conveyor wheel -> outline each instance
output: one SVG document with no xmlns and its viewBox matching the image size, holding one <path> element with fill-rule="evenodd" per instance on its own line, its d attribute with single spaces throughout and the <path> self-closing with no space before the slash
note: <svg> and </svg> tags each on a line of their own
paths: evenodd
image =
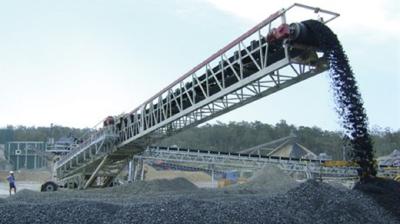
<svg viewBox="0 0 400 224">
<path fill-rule="evenodd" d="M 57 191 L 58 187 L 59 186 L 55 183 L 51 181 L 48 181 L 42 185 L 41 188 L 41 192 L 48 192 Z"/>
</svg>

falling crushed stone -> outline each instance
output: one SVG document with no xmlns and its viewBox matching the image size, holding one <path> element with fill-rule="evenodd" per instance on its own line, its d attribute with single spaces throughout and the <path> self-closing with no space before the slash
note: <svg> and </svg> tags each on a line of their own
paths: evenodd
<svg viewBox="0 0 400 224">
<path fill-rule="evenodd" d="M 370 176 L 376 176 L 376 171 L 373 159 L 373 147 L 371 138 L 368 129 L 368 119 L 364 108 L 362 99 L 352 70 L 347 57 L 337 36 L 333 33 L 331 29 L 322 23 L 315 20 L 307 20 L 302 22 L 312 34 L 312 38 L 316 43 L 319 49 L 323 51 L 324 55 L 329 62 L 331 83 L 334 93 L 336 104 L 336 109 L 341 120 L 342 125 L 345 130 L 346 137 L 350 142 L 352 149 L 350 153 L 352 160 L 358 163 L 363 172 L 359 174 L 362 179 L 366 179 Z"/>
</svg>

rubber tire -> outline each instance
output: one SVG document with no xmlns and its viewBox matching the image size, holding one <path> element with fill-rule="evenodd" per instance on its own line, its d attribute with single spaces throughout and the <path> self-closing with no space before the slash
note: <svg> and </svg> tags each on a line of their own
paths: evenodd
<svg viewBox="0 0 400 224">
<path fill-rule="evenodd" d="M 50 192 L 57 191 L 58 187 L 59 186 L 55 183 L 51 181 L 47 181 L 49 182 L 45 182 L 41 187 L 41 192 Z"/>
</svg>

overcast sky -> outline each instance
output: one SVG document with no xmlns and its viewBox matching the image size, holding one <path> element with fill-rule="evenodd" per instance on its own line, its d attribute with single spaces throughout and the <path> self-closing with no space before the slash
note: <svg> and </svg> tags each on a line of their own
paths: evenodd
<svg viewBox="0 0 400 224">
<path fill-rule="evenodd" d="M 47 126 L 51 123 L 74 127 L 91 127 L 108 115 L 114 115 L 131 110 L 235 38 L 277 10 L 291 5 L 293 1 L 241 0 L 175 0 L 145 1 L 123 0 L 108 1 L 104 0 L 16 0 L 12 1 L 0 0 L 0 128 L 8 125 Z M 400 29 L 399 4 L 396 0 L 386 1 L 308 1 L 302 3 L 338 12 L 341 16 L 329 24 L 339 37 L 349 57 L 364 100 L 371 127 L 378 126 L 400 129 Z M 222 121 L 260 121 L 273 124 L 282 119 L 294 125 L 317 126 L 331 130 L 340 130 L 329 85 L 328 73 L 324 73 L 315 77 L 217 118 Z"/>
</svg>

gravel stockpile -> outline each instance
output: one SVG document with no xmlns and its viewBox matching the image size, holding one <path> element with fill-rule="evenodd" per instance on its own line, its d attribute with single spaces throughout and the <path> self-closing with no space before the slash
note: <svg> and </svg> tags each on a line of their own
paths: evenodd
<svg viewBox="0 0 400 224">
<path fill-rule="evenodd" d="M 181 177 L 186 179 L 193 183 L 203 182 L 207 182 L 211 180 L 211 176 L 203 172 L 186 171 L 176 170 L 157 170 L 151 166 L 149 165 L 145 165 L 145 170 L 147 170 L 146 176 L 146 180 L 165 179 L 173 179 Z"/>
<path fill-rule="evenodd" d="M 378 204 L 387 210 L 391 212 L 394 216 L 398 217 L 400 223 L 400 183 L 393 180 L 386 179 L 375 178 L 366 183 L 355 185 L 355 189 L 360 191 L 369 196 Z"/>
<path fill-rule="evenodd" d="M 296 210 L 303 211 L 309 211 L 307 215 L 309 215 L 319 223 L 398 223 L 395 218 L 396 217 L 391 216 L 390 212 L 381 207 L 369 197 L 355 190 L 347 190 L 343 188 L 335 188 L 328 184 L 312 181 L 308 181 L 297 188 L 288 192 L 287 198 L 294 198 L 290 200 L 287 205 L 290 209 L 293 209 L 294 215 L 304 215 L 300 212 L 296 212 Z"/>
<path fill-rule="evenodd" d="M 11 197 L 4 203 L 0 203 L 0 223 L 116 223 L 364 223 L 398 223 L 389 212 L 368 196 L 358 190 L 347 190 L 343 188 L 335 188 L 327 184 L 309 181 L 290 190 L 286 193 L 271 197 L 261 193 L 244 193 L 226 194 L 222 191 L 216 190 L 204 190 L 196 189 L 180 192 L 165 191 L 161 194 L 138 193 L 130 195 L 124 185 L 112 190 L 68 191 L 52 193 L 42 193 L 26 191 L 18 193 L 15 197 Z"/>
<path fill-rule="evenodd" d="M 21 190 L 15 195 L 5 200 L 30 203 L 43 202 L 43 201 L 50 202 L 56 202 L 60 200 L 100 200 L 108 202 L 117 202 L 117 203 L 129 201 L 133 198 L 161 195 L 165 196 L 192 192 L 198 189 L 193 183 L 183 178 L 176 178 L 171 180 L 165 179 L 146 181 L 139 181 L 132 184 L 128 184 L 109 188 L 82 190 L 63 190 L 55 192 L 47 192 L 45 193 L 27 190 Z"/>
<path fill-rule="evenodd" d="M 195 185 L 186 179 L 182 178 L 176 178 L 171 180 L 167 179 L 159 179 L 148 181 L 140 181 L 133 184 L 128 184 L 106 189 L 101 189 L 102 192 L 124 194 L 149 194 L 163 192 L 172 192 L 176 191 L 181 192 L 188 191 L 192 191 L 197 189 L 196 185 Z"/>
<path fill-rule="evenodd" d="M 293 188 L 299 184 L 291 177 L 278 167 L 273 165 L 268 165 L 256 172 L 246 183 L 232 186 L 232 189 L 236 189 L 241 190 L 252 192 L 262 192 L 268 194 L 273 194 L 284 193 Z"/>
</svg>

